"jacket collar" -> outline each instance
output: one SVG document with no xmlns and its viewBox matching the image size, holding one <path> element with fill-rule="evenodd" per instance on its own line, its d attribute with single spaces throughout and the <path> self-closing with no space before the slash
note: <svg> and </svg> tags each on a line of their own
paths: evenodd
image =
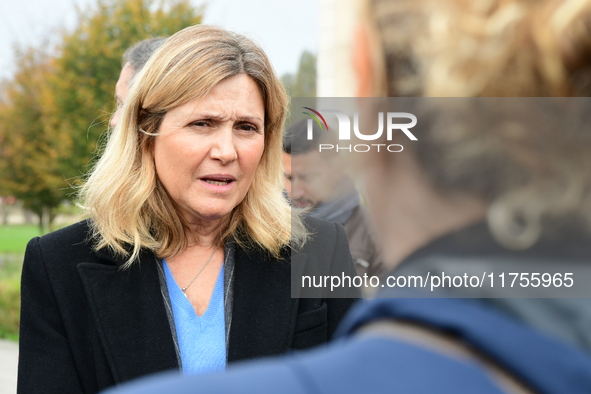
<svg viewBox="0 0 591 394">
<path fill-rule="evenodd" d="M 179 368 L 175 347 L 158 278 L 157 265 L 158 261 L 152 252 L 142 249 L 138 260 L 127 269 L 122 268 L 126 260 L 107 247 L 95 252 L 101 263 L 82 263 L 78 267 L 102 344 L 115 379 L 121 381 L 163 370 Z M 299 252 L 292 268 L 291 249 L 285 248 L 282 252 L 283 258 L 278 261 L 261 250 L 253 249 L 247 251 L 236 245 L 232 316 L 228 345 L 228 362 L 265 355 L 282 354 L 292 344 L 299 303 L 296 294 L 289 297 L 293 269 L 300 273 L 304 268 L 306 255 Z M 129 363 L 130 358 L 138 357 L 137 363 Z"/>
<path fill-rule="evenodd" d="M 140 259 L 128 269 L 120 269 L 125 260 L 116 258 L 112 253 L 101 250 L 96 253 L 102 259 L 97 263 L 82 263 L 78 265 L 78 271 L 82 281 L 100 341 L 115 381 L 120 382 L 163 370 L 178 368 L 177 356 L 163 298 L 161 293 L 157 268 L 158 261 L 153 254 L 145 252 L 140 255 Z"/>
<path fill-rule="evenodd" d="M 108 247 L 104 247 L 100 249 L 95 251 L 95 253 L 103 262 L 122 268 L 127 260 L 124 256 L 117 254 L 115 251 Z M 154 253 L 151 251 L 145 249 L 141 249 L 139 256 L 138 261 L 134 262 L 133 265 L 143 262 L 153 260 L 154 258 Z"/>
<path fill-rule="evenodd" d="M 230 362 L 253 357 L 282 354 L 291 346 L 297 316 L 298 298 L 291 298 L 289 294 L 291 285 L 291 257 L 289 251 L 285 252 L 282 259 L 276 260 L 260 250 L 252 250 L 246 251 L 238 247 L 236 251 L 234 290 L 234 299 L 228 349 L 228 361 Z"/>
</svg>

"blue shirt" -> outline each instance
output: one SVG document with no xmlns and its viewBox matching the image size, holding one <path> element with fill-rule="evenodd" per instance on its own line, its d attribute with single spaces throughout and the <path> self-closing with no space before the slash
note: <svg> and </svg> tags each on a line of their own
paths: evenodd
<svg viewBox="0 0 591 394">
<path fill-rule="evenodd" d="M 177 336 L 183 374 L 196 374 L 224 370 L 226 363 L 225 323 L 224 308 L 224 265 L 220 271 L 207 310 L 202 316 L 198 316 L 191 304 L 176 282 L 165 260 L 162 263 L 164 270 Z"/>
</svg>

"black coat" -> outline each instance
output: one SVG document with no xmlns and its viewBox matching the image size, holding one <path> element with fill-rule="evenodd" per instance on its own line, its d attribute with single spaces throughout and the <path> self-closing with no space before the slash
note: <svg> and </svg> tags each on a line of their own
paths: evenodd
<svg viewBox="0 0 591 394">
<path fill-rule="evenodd" d="M 31 240 L 27 248 L 22 274 L 21 299 L 20 357 L 18 376 L 18 393 L 95 393 L 107 387 L 141 376 L 160 371 L 179 368 L 175 347 L 159 281 L 157 267 L 158 261 L 152 252 L 142 252 L 139 262 L 126 271 L 121 269 L 123 261 L 104 251 L 92 251 L 88 225 L 84 221 L 45 236 Z M 263 254 L 237 248 L 235 258 L 232 316 L 228 347 L 228 362 L 284 353 L 289 350 L 307 348 L 326 342 L 354 300 L 321 298 L 299 299 L 290 297 L 291 258 L 288 252 L 282 260 L 271 259 Z M 350 276 L 355 272 L 342 226 L 309 218 L 308 224 L 315 236 L 305 247 L 301 255 L 306 265 L 315 265 L 328 258 L 332 262 L 347 261 Z"/>
</svg>

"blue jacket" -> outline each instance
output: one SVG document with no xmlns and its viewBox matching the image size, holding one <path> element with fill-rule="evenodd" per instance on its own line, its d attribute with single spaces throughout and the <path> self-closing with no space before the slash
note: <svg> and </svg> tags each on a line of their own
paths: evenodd
<svg viewBox="0 0 591 394">
<path fill-rule="evenodd" d="M 591 358 L 581 350 L 527 326 L 477 301 L 462 299 L 434 299 L 384 298 L 359 303 L 342 324 L 335 340 L 331 344 L 312 350 L 295 353 L 287 357 L 273 358 L 262 361 L 239 364 L 228 369 L 226 373 L 190 377 L 171 374 L 159 375 L 109 391 L 108 394 L 191 393 L 374 393 L 388 392 L 421 394 L 426 393 L 483 394 L 504 393 L 477 363 L 461 360 L 392 337 L 360 336 L 353 334 L 357 328 L 369 322 L 386 319 L 400 319 L 453 333 L 478 351 L 494 360 L 517 378 L 531 387 L 535 392 L 563 394 L 591 393 Z"/>
</svg>

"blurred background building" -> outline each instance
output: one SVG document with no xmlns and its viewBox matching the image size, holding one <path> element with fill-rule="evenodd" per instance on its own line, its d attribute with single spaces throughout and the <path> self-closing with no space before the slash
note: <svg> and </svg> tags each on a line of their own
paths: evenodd
<svg viewBox="0 0 591 394">
<path fill-rule="evenodd" d="M 317 72 L 317 97 L 354 97 L 356 93 L 355 89 L 356 83 L 352 60 L 352 42 L 354 34 L 360 15 L 359 0 L 319 0 Z"/>
</svg>

